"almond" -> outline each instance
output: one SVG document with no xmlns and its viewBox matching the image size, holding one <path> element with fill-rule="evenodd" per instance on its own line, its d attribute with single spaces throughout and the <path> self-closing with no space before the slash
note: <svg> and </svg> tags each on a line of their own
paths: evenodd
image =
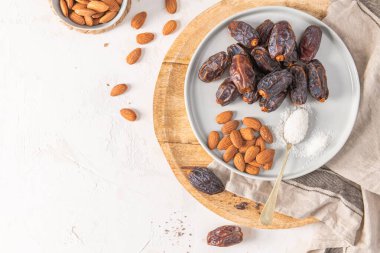
<svg viewBox="0 0 380 253">
<path fill-rule="evenodd" d="M 150 42 L 154 39 L 154 34 L 152 33 L 147 32 L 145 33 L 141 33 L 136 36 L 136 42 L 139 44 L 146 44 Z"/>
<path fill-rule="evenodd" d="M 114 86 L 111 91 L 110 94 L 112 96 L 117 96 L 122 94 L 127 91 L 128 87 L 126 84 L 119 84 L 115 86 Z"/>
<path fill-rule="evenodd" d="M 246 166 L 244 160 L 243 155 L 241 153 L 237 153 L 234 158 L 234 161 L 233 161 L 236 168 L 240 171 L 244 172 Z"/>
<path fill-rule="evenodd" d="M 223 160 L 228 163 L 230 161 L 234 158 L 235 155 L 238 151 L 236 147 L 232 145 L 228 147 L 223 155 Z"/>
<path fill-rule="evenodd" d="M 228 136 L 224 136 L 220 141 L 217 146 L 217 149 L 220 150 L 226 150 L 228 147 L 232 145 L 231 138 L 230 140 L 230 136 L 226 135 Z"/>
<path fill-rule="evenodd" d="M 93 24 L 94 26 L 99 24 L 99 22 L 100 18 L 93 18 Z"/>
<path fill-rule="evenodd" d="M 123 0 L 116 0 L 117 3 L 121 6 L 123 2 Z"/>
<path fill-rule="evenodd" d="M 216 116 L 216 122 L 219 124 L 224 124 L 231 120 L 233 116 L 233 112 L 231 111 L 225 111 L 221 113 Z"/>
<path fill-rule="evenodd" d="M 127 63 L 131 65 L 136 63 L 139 59 L 141 56 L 141 52 L 142 52 L 141 48 L 137 48 L 135 49 L 131 52 L 129 54 L 126 59 Z"/>
<path fill-rule="evenodd" d="M 73 11 L 81 9 L 86 9 L 87 7 L 87 5 L 83 4 L 77 3 L 73 5 L 72 10 L 75 10 Z"/>
<path fill-rule="evenodd" d="M 246 163 L 249 163 L 255 160 L 256 156 L 260 153 L 260 148 L 255 146 L 250 146 L 252 147 L 249 147 L 245 153 L 244 159 Z"/>
<path fill-rule="evenodd" d="M 104 16 L 101 17 L 99 21 L 99 23 L 104 24 L 102 23 L 106 23 L 112 20 L 116 16 L 118 12 L 111 11 L 107 11 Z"/>
<path fill-rule="evenodd" d="M 263 139 L 265 142 L 270 144 L 273 143 L 273 136 L 270 130 L 267 126 L 263 125 L 260 129 L 260 134 Z"/>
<path fill-rule="evenodd" d="M 109 10 L 109 6 L 105 3 L 101 1 L 92 1 L 87 4 L 87 8 L 93 10 L 97 12 L 107 12 L 105 11 Z"/>
<path fill-rule="evenodd" d="M 253 166 L 249 164 L 247 164 L 245 170 L 245 172 L 252 175 L 256 175 L 259 174 L 260 170 L 260 168 L 258 167 Z"/>
<path fill-rule="evenodd" d="M 239 148 L 239 152 L 241 153 L 245 153 L 249 147 L 254 146 L 255 144 L 255 140 L 249 140 L 251 141 L 246 141 L 243 145 L 243 146 Z"/>
<path fill-rule="evenodd" d="M 114 0 L 100 0 L 109 6 L 109 10 L 112 11 L 119 11 L 120 9 L 120 5 Z"/>
<path fill-rule="evenodd" d="M 60 6 L 62 13 L 65 17 L 68 17 L 69 11 L 68 13 L 68 9 L 67 2 L 64 0 L 60 0 Z"/>
<path fill-rule="evenodd" d="M 221 130 L 223 133 L 224 134 L 230 134 L 232 130 L 236 130 L 237 129 L 239 125 L 239 121 L 235 120 L 230 120 L 232 121 L 229 121 L 223 125 Z"/>
<path fill-rule="evenodd" d="M 85 4 L 87 7 L 87 4 L 91 1 L 85 0 L 77 0 L 75 1 L 81 4 Z"/>
<path fill-rule="evenodd" d="M 79 15 L 74 12 L 71 12 L 69 15 L 70 20 L 77 24 L 81 25 L 85 25 L 85 21 L 83 17 Z"/>
<path fill-rule="evenodd" d="M 218 145 L 220 137 L 218 132 L 214 131 L 210 132 L 210 133 L 208 137 L 208 147 L 211 149 L 209 150 L 214 150 Z"/>
<path fill-rule="evenodd" d="M 230 134 L 230 137 L 231 141 L 236 148 L 239 148 L 243 146 L 243 140 L 239 131 L 237 130 L 232 130 Z"/>
<path fill-rule="evenodd" d="M 137 117 L 137 116 L 134 110 L 126 108 L 120 110 L 120 114 L 126 119 L 129 121 L 135 121 Z"/>
<path fill-rule="evenodd" d="M 72 8 L 74 5 L 74 0 L 66 0 L 67 5 L 69 9 L 73 9 Z"/>
<path fill-rule="evenodd" d="M 249 164 L 256 167 L 260 168 L 264 165 L 258 163 L 255 159 L 254 161 L 250 162 Z"/>
<path fill-rule="evenodd" d="M 81 16 L 91 16 L 95 14 L 97 12 L 95 11 L 90 9 L 84 8 L 86 9 L 79 9 L 75 10 L 75 13 Z"/>
<path fill-rule="evenodd" d="M 89 16 L 84 16 L 85 21 L 86 25 L 91 27 L 92 26 L 94 25 L 93 18 Z"/>
<path fill-rule="evenodd" d="M 100 17 L 104 16 L 105 13 L 103 12 L 99 12 L 101 13 L 97 13 L 91 16 L 91 17 L 95 19 L 96 18 L 102 18 Z"/>
<path fill-rule="evenodd" d="M 260 152 L 256 157 L 256 161 L 261 164 L 264 164 L 272 162 L 274 157 L 275 151 L 274 149 L 267 149 L 265 150 Z"/>
<path fill-rule="evenodd" d="M 244 118 L 243 119 L 243 124 L 250 128 L 254 129 L 255 131 L 259 131 L 261 127 L 261 123 L 258 119 L 251 117 L 246 117 Z"/>
<path fill-rule="evenodd" d="M 147 16 L 147 14 L 144 10 L 143 12 L 138 13 L 133 17 L 131 21 L 131 25 L 133 28 L 137 29 L 141 28 L 145 21 Z"/>
<path fill-rule="evenodd" d="M 251 128 L 241 128 L 240 131 L 241 135 L 244 140 L 254 140 L 255 138 L 255 131 Z"/>
<path fill-rule="evenodd" d="M 163 35 L 168 35 L 174 32 L 177 26 L 177 22 L 175 20 L 171 20 L 167 22 L 164 26 L 162 30 Z"/>
<path fill-rule="evenodd" d="M 266 170 L 270 170 L 272 168 L 273 162 L 269 162 L 271 163 L 264 164 L 263 169 Z"/>
<path fill-rule="evenodd" d="M 260 147 L 260 151 L 264 151 L 266 148 L 265 142 L 262 137 L 258 137 L 260 138 L 257 138 L 255 145 L 256 146 Z"/>
<path fill-rule="evenodd" d="M 165 0 L 166 11 L 167 9 L 168 13 L 173 14 L 176 12 L 177 8 L 177 1 L 175 0 Z"/>
</svg>

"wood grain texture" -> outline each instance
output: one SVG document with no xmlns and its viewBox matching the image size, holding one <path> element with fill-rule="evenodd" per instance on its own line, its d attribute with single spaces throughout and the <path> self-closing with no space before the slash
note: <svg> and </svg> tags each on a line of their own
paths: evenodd
<svg viewBox="0 0 380 253">
<path fill-rule="evenodd" d="M 324 18 L 330 1 L 326 0 L 317 1 L 273 0 L 256 1 L 250 0 L 232 0 L 220 2 L 203 12 L 192 21 L 188 25 L 178 37 L 173 44 L 166 55 L 157 80 L 154 97 L 154 125 L 157 138 L 173 172 L 179 181 L 189 193 L 210 210 L 219 215 L 238 224 L 249 227 L 278 229 L 285 228 L 297 227 L 316 222 L 315 218 L 296 219 L 276 212 L 272 226 L 264 226 L 260 224 L 259 217 L 262 206 L 258 206 L 255 202 L 235 195 L 226 191 L 222 193 L 210 196 L 197 191 L 188 182 L 187 175 L 191 170 L 190 166 L 207 166 L 213 159 L 202 149 L 193 133 L 187 118 L 184 101 L 184 82 L 187 68 L 191 58 L 198 45 L 210 30 L 223 20 L 228 17 L 244 10 L 258 6 L 279 5 L 291 7 L 304 11 L 318 18 Z M 243 201 L 249 203 L 246 210 L 238 210 L 233 206 Z"/>
</svg>

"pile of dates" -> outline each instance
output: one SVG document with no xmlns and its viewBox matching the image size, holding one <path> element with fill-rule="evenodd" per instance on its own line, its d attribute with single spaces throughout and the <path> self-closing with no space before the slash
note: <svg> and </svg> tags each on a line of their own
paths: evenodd
<svg viewBox="0 0 380 253">
<path fill-rule="evenodd" d="M 262 111 L 267 112 L 275 111 L 282 103 L 288 94 L 293 104 L 298 105 L 305 104 L 309 93 L 316 100 L 323 102 L 328 98 L 329 92 L 327 85 L 326 72 L 324 67 L 320 61 L 314 58 L 318 51 L 320 45 L 322 34 L 320 27 L 311 25 L 305 29 L 298 44 L 291 26 L 286 20 L 275 23 L 268 19 L 255 28 L 242 21 L 232 21 L 228 26 L 229 33 L 238 42 L 227 47 L 227 52 L 221 51 L 211 56 L 202 65 L 197 76 L 204 82 L 211 82 L 221 78 L 226 72 L 229 76 L 221 83 L 216 93 L 216 102 L 224 106 L 234 101 L 240 96 L 246 103 L 251 104 L 258 101 Z"/>
</svg>

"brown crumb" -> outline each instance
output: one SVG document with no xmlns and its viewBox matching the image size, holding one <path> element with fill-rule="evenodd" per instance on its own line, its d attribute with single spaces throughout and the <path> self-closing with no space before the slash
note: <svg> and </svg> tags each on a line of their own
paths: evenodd
<svg viewBox="0 0 380 253">
<path fill-rule="evenodd" d="M 248 204 L 247 202 L 242 202 L 240 203 L 235 205 L 234 207 L 239 210 L 245 210 L 247 208 Z"/>
</svg>

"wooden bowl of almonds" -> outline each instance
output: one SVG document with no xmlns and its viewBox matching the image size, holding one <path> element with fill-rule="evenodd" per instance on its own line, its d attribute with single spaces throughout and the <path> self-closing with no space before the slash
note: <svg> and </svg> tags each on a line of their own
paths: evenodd
<svg viewBox="0 0 380 253">
<path fill-rule="evenodd" d="M 72 29 L 85 33 L 95 33 L 93 34 L 104 32 L 112 29 L 122 21 L 130 9 L 131 4 L 131 0 L 50 0 L 52 9 L 65 25 Z"/>
</svg>

